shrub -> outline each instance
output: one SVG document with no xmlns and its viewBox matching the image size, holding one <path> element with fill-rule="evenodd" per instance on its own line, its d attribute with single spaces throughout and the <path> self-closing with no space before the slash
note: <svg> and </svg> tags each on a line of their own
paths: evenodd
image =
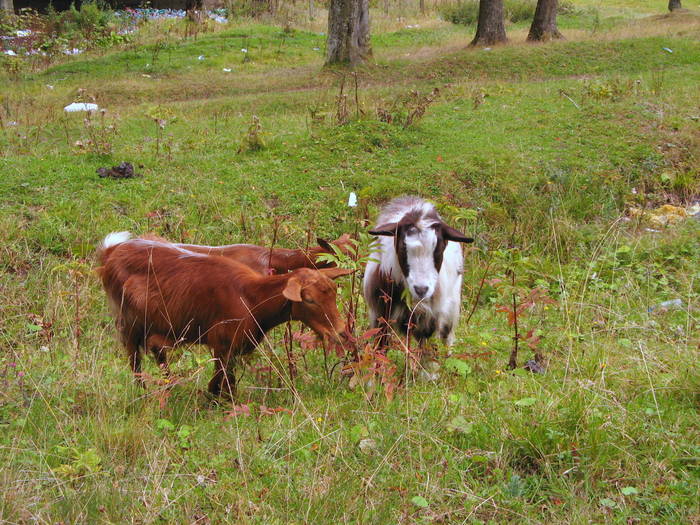
<svg viewBox="0 0 700 525">
<path fill-rule="evenodd" d="M 81 4 L 80 8 L 76 8 L 73 3 L 68 11 L 57 12 L 51 8 L 47 14 L 47 19 L 49 26 L 49 32 L 68 38 L 80 37 L 89 39 L 97 35 L 109 34 L 116 27 L 117 22 L 114 14 L 107 5 L 97 1 L 86 1 Z"/>
</svg>

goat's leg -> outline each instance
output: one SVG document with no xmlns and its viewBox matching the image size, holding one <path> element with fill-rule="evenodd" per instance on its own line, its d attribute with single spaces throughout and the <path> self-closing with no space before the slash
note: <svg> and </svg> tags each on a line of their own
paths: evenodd
<svg viewBox="0 0 700 525">
<path fill-rule="evenodd" d="M 219 396 L 221 392 L 222 386 L 222 381 L 224 377 L 226 372 L 224 366 L 222 362 L 219 358 L 215 358 L 214 363 L 215 371 L 208 385 L 208 391 L 214 396 Z"/>
<path fill-rule="evenodd" d="M 147 339 L 146 346 L 153 355 L 160 369 L 168 376 L 170 375 L 167 359 L 167 348 L 172 348 L 175 344 L 175 342 L 166 336 L 158 335 L 150 335 Z"/>
<path fill-rule="evenodd" d="M 141 351 L 140 346 L 137 340 L 133 338 L 128 338 L 124 343 L 127 351 L 127 355 L 132 372 L 136 381 L 140 386 L 145 387 L 144 381 L 141 375 Z"/>
<path fill-rule="evenodd" d="M 215 396 L 227 394 L 233 399 L 236 389 L 236 384 L 235 377 L 233 370 L 235 363 L 235 358 L 229 350 L 229 345 L 226 345 L 226 352 L 214 351 L 215 369 L 214 375 L 210 381 L 208 388 L 210 393 Z"/>
</svg>

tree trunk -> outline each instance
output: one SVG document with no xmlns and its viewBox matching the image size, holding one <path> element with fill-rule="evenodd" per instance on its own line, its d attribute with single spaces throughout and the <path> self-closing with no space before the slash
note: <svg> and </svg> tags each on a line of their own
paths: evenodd
<svg viewBox="0 0 700 525">
<path fill-rule="evenodd" d="M 669 0 L 668 8 L 671 12 L 675 10 L 681 9 L 681 0 Z"/>
<path fill-rule="evenodd" d="M 2 10 L 7 11 L 10 13 L 14 13 L 14 11 L 13 0 L 0 0 L 0 11 Z"/>
<path fill-rule="evenodd" d="M 534 16 L 527 39 L 529 41 L 547 41 L 553 39 L 558 39 L 563 38 L 557 27 L 557 18 L 558 0 L 538 0 Z"/>
<path fill-rule="evenodd" d="M 423 17 L 425 14 L 426 9 L 425 4 L 425 0 L 419 0 L 419 7 L 420 13 Z"/>
<path fill-rule="evenodd" d="M 363 62 L 372 55 L 370 40 L 369 9 L 369 0 L 330 0 L 329 10 L 326 65 L 337 64 L 349 64 L 354 66 Z"/>
<path fill-rule="evenodd" d="M 479 5 L 479 12 L 477 30 L 474 40 L 471 43 L 472 46 L 483 45 L 491 45 L 507 41 L 504 22 L 504 11 L 503 0 L 480 0 Z"/>
</svg>

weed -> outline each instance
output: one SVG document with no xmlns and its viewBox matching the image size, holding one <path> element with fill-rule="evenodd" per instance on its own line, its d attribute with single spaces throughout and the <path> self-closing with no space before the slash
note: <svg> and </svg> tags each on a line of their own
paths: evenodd
<svg viewBox="0 0 700 525">
<path fill-rule="evenodd" d="M 264 133 L 262 129 L 262 125 L 258 116 L 253 115 L 249 126 L 246 133 L 243 138 L 238 149 L 238 153 L 259 151 L 266 148 L 266 143 L 264 137 Z"/>
</svg>

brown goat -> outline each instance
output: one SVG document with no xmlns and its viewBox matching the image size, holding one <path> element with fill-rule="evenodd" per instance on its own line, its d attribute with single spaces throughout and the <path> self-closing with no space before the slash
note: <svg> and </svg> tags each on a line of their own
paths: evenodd
<svg viewBox="0 0 700 525">
<path fill-rule="evenodd" d="M 272 249 L 252 244 L 237 244 L 218 246 L 211 246 L 187 244 L 174 244 L 180 248 L 201 254 L 223 256 L 247 265 L 259 273 L 266 274 L 274 273 L 281 274 L 299 268 L 326 268 L 335 266 L 331 263 L 319 261 L 318 257 L 323 254 L 335 253 L 331 245 L 336 245 L 343 253 L 350 254 L 354 248 L 349 234 L 345 234 L 330 243 L 320 238 L 316 239 L 319 245 L 308 248 L 309 250 L 277 248 Z M 142 238 L 166 242 L 168 242 L 158 237 L 149 235 Z"/>
<path fill-rule="evenodd" d="M 214 375 L 209 384 L 209 391 L 217 396 L 225 386 L 231 392 L 236 385 L 232 369 L 237 356 L 250 353 L 270 329 L 289 320 L 300 320 L 325 341 L 344 342 L 345 325 L 336 307 L 336 285 L 330 280 L 352 272 L 335 268 L 316 270 L 301 268 L 285 274 L 269 276 L 262 275 L 243 264 L 224 257 L 199 254 L 168 243 L 145 239 L 130 239 L 127 232 L 108 234 L 100 248 L 99 259 L 102 266 L 97 269 L 116 318 L 117 329 L 128 354 L 133 373 L 138 374 L 141 369 L 141 349 L 152 350 L 160 364 L 165 361 L 164 347 L 186 343 L 205 344 L 211 348 L 216 362 Z"/>
</svg>

